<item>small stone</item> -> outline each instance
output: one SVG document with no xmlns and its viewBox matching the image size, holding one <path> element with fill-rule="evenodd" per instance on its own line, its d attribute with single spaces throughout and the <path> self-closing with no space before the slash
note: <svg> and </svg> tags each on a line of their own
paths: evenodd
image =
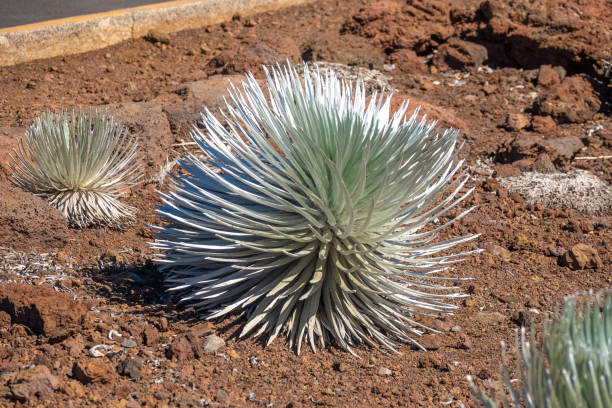
<svg viewBox="0 0 612 408">
<path fill-rule="evenodd" d="M 75 362 L 73 368 L 73 377 L 80 381 L 82 384 L 99 383 L 109 384 L 113 382 L 113 370 L 109 363 L 102 359 L 88 358 Z"/>
<path fill-rule="evenodd" d="M 552 162 L 549 156 L 545 153 L 541 153 L 537 158 L 531 167 L 532 171 L 545 174 L 552 174 L 558 172 L 555 166 Z"/>
<path fill-rule="evenodd" d="M 543 134 L 552 133 L 556 128 L 556 124 L 552 117 L 548 116 L 534 116 L 532 120 L 531 125 L 532 129 L 537 132 Z"/>
<path fill-rule="evenodd" d="M 490 84 L 486 83 L 488 84 L 484 85 L 483 90 L 486 93 L 484 94 L 490 95 L 496 92 L 497 90 L 497 86 Z"/>
<path fill-rule="evenodd" d="M 549 65 L 542 65 L 539 70 L 537 80 L 538 85 L 545 87 L 549 87 L 557 84 L 561 81 L 558 73 Z"/>
<path fill-rule="evenodd" d="M 39 365 L 19 372 L 12 380 L 10 386 L 11 396 L 16 399 L 24 402 L 36 397 L 42 399 L 50 397 L 61 382 L 59 378 L 51 374 L 49 368 L 43 365 Z"/>
<path fill-rule="evenodd" d="M 543 139 L 540 143 L 547 148 L 552 150 L 551 154 L 554 153 L 563 157 L 567 159 L 570 159 L 585 146 L 579 137 L 575 136 L 568 136 L 566 137 L 550 139 Z"/>
<path fill-rule="evenodd" d="M 523 129 L 527 127 L 530 123 L 529 119 L 526 115 L 517 113 L 507 115 L 506 123 L 507 127 L 511 130 L 518 131 Z"/>
<path fill-rule="evenodd" d="M 511 259 L 511 255 L 510 251 L 505 248 L 491 242 L 486 242 L 483 246 L 485 253 L 498 257 L 504 260 L 504 261 L 508 261 Z"/>
<path fill-rule="evenodd" d="M 464 334 L 460 334 L 460 337 L 457 343 L 457 344 L 456 348 L 466 350 L 468 350 L 472 348 L 472 341 L 470 337 Z"/>
<path fill-rule="evenodd" d="M 225 341 L 220 337 L 214 334 L 211 334 L 205 338 L 203 346 L 203 350 L 207 353 L 213 353 L 225 346 Z"/>
<path fill-rule="evenodd" d="M 499 178 L 503 178 L 515 176 L 519 175 L 521 173 L 520 169 L 510 164 L 501 164 L 494 166 L 495 176 L 495 177 Z"/>
<path fill-rule="evenodd" d="M 114 72 L 115 70 L 115 66 L 111 64 L 111 65 L 106 66 L 106 72 Z"/>
<path fill-rule="evenodd" d="M 155 328 L 149 325 L 147 325 L 142 333 L 143 335 L 144 344 L 147 346 L 152 346 L 156 345 L 160 343 L 161 335 L 159 331 Z"/>
<path fill-rule="evenodd" d="M 453 69 L 464 69 L 468 67 L 477 67 L 487 60 L 488 56 L 487 48 L 479 44 L 462 40 L 452 36 L 448 42 L 440 46 L 433 58 L 433 62 L 438 68 L 443 69 L 449 67 Z"/>
<path fill-rule="evenodd" d="M 598 269 L 603 267 L 603 263 L 599 255 L 597 250 L 585 244 L 580 243 L 574 246 L 559 259 L 562 266 L 567 266 L 574 270 L 582 270 L 588 268 Z"/>
<path fill-rule="evenodd" d="M 170 359 L 181 361 L 190 360 L 195 358 L 199 358 L 202 354 L 202 350 L 199 344 L 199 338 L 192 333 L 186 333 L 188 334 L 178 335 L 166 350 L 166 356 Z"/>
<path fill-rule="evenodd" d="M 378 371 L 378 375 L 381 376 L 388 376 L 392 375 L 392 371 L 389 369 L 385 367 L 380 367 Z"/>
<path fill-rule="evenodd" d="M 155 43 L 160 43 L 166 45 L 170 44 L 170 38 L 168 35 L 157 30 L 151 30 L 145 35 L 144 39 L 150 42 Z"/>
<path fill-rule="evenodd" d="M 160 317 L 159 322 L 160 331 L 164 332 L 168 330 L 168 321 L 166 317 Z"/>
<path fill-rule="evenodd" d="M 567 251 L 566 249 L 560 246 L 552 246 L 548 248 L 548 254 L 554 257 L 562 257 Z"/>
<path fill-rule="evenodd" d="M 456 325 L 451 328 L 451 332 L 460 332 L 462 330 L 461 326 L 457 325 Z"/>
<path fill-rule="evenodd" d="M 496 312 L 486 312 L 482 311 L 475 314 L 475 320 L 487 325 L 495 325 L 500 323 L 504 321 L 505 317 L 502 313 Z"/>
<path fill-rule="evenodd" d="M 128 339 L 121 343 L 122 348 L 123 347 L 128 348 L 133 348 L 138 346 L 137 342 L 131 339 Z"/>
<path fill-rule="evenodd" d="M 200 51 L 201 53 L 206 55 L 211 53 L 212 50 L 209 48 L 207 44 L 203 42 L 203 43 L 200 44 Z"/>
<path fill-rule="evenodd" d="M 117 371 L 120 375 L 127 376 L 135 380 L 140 380 L 142 376 L 143 361 L 139 358 L 127 357 L 118 364 Z"/>
<path fill-rule="evenodd" d="M 420 337 L 422 338 L 417 339 L 418 343 L 426 349 L 429 350 L 436 350 L 440 348 L 441 347 L 441 343 L 439 338 L 440 337 L 432 334 L 427 334 Z"/>
<path fill-rule="evenodd" d="M 420 357 L 418 361 L 418 368 L 432 368 L 443 371 L 446 371 L 446 365 L 439 356 L 431 353 L 427 353 Z"/>
<path fill-rule="evenodd" d="M 339 372 L 346 372 L 349 370 L 349 366 L 346 364 L 341 362 L 339 363 L 335 363 L 333 367 L 335 368 L 333 369 Z"/>
</svg>

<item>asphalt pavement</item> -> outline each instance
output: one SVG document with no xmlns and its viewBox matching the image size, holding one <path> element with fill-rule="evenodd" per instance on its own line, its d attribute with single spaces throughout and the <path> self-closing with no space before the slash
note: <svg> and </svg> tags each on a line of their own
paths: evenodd
<svg viewBox="0 0 612 408">
<path fill-rule="evenodd" d="M 0 28 L 5 28 L 63 18 L 108 11 L 165 2 L 164 1 L 146 0 L 0 0 Z"/>
</svg>

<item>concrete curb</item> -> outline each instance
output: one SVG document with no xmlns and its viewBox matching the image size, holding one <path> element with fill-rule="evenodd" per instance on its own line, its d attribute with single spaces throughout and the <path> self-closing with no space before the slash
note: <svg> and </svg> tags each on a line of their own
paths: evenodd
<svg viewBox="0 0 612 408">
<path fill-rule="evenodd" d="M 196 28 L 231 20 L 234 15 L 239 14 L 243 16 L 309 2 L 314 0 L 177 0 L 163 3 L 55 20 L 15 27 L 0 29 L 0 66 L 7 66 L 38 59 L 80 53 L 106 47 L 125 40 L 138 38 L 143 36 L 152 29 L 165 33 Z"/>
</svg>

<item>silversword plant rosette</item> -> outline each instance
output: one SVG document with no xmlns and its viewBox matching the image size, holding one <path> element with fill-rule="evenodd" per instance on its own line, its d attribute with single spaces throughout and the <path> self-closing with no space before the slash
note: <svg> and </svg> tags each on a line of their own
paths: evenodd
<svg viewBox="0 0 612 408">
<path fill-rule="evenodd" d="M 59 114 L 48 112 L 37 118 L 20 141 L 10 166 L 14 183 L 22 189 L 42 197 L 64 214 L 71 226 L 81 228 L 92 226 L 100 226 L 120 229 L 133 224 L 135 220 L 136 208 L 121 203 L 118 199 L 130 188 L 137 184 L 141 176 L 139 163 L 136 159 L 139 149 L 136 139 L 129 136 L 127 129 L 118 123 L 111 116 L 97 112 L 82 112 L 69 114 L 63 113 Z"/>
<path fill-rule="evenodd" d="M 501 366 L 497 392 L 491 387 L 491 393 L 475 386 L 471 377 L 468 377 L 474 395 L 481 404 L 488 408 L 517 408 L 521 407 L 534 408 L 546 407 L 553 408 L 603 408 L 612 407 L 612 290 L 608 289 L 596 295 L 571 296 L 567 298 L 561 313 L 552 320 L 545 323 L 541 345 L 535 344 L 536 337 L 532 327 L 531 342 L 527 339 L 525 327 L 520 330 L 520 345 L 517 337 L 517 379 L 513 381 L 506 363 L 505 353 L 502 355 L 503 365 Z"/>
<path fill-rule="evenodd" d="M 363 83 L 340 82 L 332 72 L 324 75 L 305 66 L 303 78 L 290 66 L 267 70 L 268 98 L 251 74 L 240 88 L 232 86 L 223 124 L 207 109 L 202 115 L 205 132 L 194 128 L 192 135 L 202 154 L 188 153 L 180 163 L 188 175 L 174 176 L 168 193 L 161 193 L 164 204 L 158 211 L 167 223 L 157 228 L 157 238 L 152 247 L 161 251 L 158 260 L 170 289 L 213 319 L 243 310 L 246 320 L 239 335 L 263 336 L 268 344 L 283 332 L 298 352 L 305 341 L 315 350 L 331 341 L 349 351 L 355 344 L 383 345 L 393 350 L 398 342 L 412 342 L 425 328 L 414 319 L 415 314 L 450 313 L 455 307 L 450 301 L 460 294 L 449 278 L 435 276 L 473 251 L 441 255 L 443 251 L 475 237 L 470 235 L 435 242 L 436 233 L 452 222 L 434 225 L 434 221 L 463 200 L 465 179 L 456 176 L 462 162 L 456 160 L 456 130 L 438 131 L 435 123 L 417 119 L 416 113 L 406 121 L 406 103 L 390 117 L 390 97 L 365 94 Z"/>
</svg>

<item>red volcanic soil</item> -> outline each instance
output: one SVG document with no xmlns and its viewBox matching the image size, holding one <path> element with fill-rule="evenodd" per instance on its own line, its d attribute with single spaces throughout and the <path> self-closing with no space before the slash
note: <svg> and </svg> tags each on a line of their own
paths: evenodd
<svg viewBox="0 0 612 408">
<path fill-rule="evenodd" d="M 0 406 L 114 407 L 297 406 L 475 406 L 465 376 L 471 373 L 480 384 L 497 375 L 501 340 L 513 345 L 515 329 L 534 320 L 536 327 L 555 310 L 565 295 L 612 286 L 611 195 L 596 191 L 602 204 L 593 211 L 567 200 L 557 206 L 527 202 L 525 196 L 502 187 L 507 177 L 586 170 L 608 184 L 612 181 L 612 85 L 612 14 L 607 0 L 530 1 L 526 0 L 413 0 L 409 1 L 323 0 L 306 5 L 248 17 L 237 16 L 229 23 L 167 35 L 155 34 L 93 52 L 0 68 L 0 375 Z M 449 274 L 473 279 L 460 284 L 469 297 L 459 299 L 456 315 L 421 319 L 441 332 L 419 339 L 429 352 L 401 345 L 399 354 L 358 346 L 359 359 L 333 346 L 315 353 L 305 349 L 298 357 L 281 338 L 266 348 L 254 339 L 236 340 L 236 317 L 218 322 L 201 322 L 195 313 L 166 295 L 147 243 L 155 238 L 147 225 L 158 223 L 154 210 L 159 203 L 157 174 L 161 166 L 181 155 L 202 105 L 219 108 L 229 78 L 236 84 L 248 70 L 263 79 L 261 65 L 287 61 L 327 61 L 382 71 L 397 91 L 396 101 L 408 98 L 444 125 L 461 128 L 466 172 L 472 174 L 475 191 L 463 205 L 479 208 L 443 232 L 443 237 L 477 232 L 483 235 L 464 249 L 484 248 L 485 252 L 455 266 Z M 124 201 L 139 208 L 137 226 L 123 232 L 98 229 L 67 229 L 61 215 L 40 199 L 9 186 L 8 154 L 35 117 L 45 111 L 90 107 L 108 108 L 141 140 L 145 182 L 133 189 Z M 212 353 L 205 345 L 219 335 L 226 344 Z"/>
</svg>

